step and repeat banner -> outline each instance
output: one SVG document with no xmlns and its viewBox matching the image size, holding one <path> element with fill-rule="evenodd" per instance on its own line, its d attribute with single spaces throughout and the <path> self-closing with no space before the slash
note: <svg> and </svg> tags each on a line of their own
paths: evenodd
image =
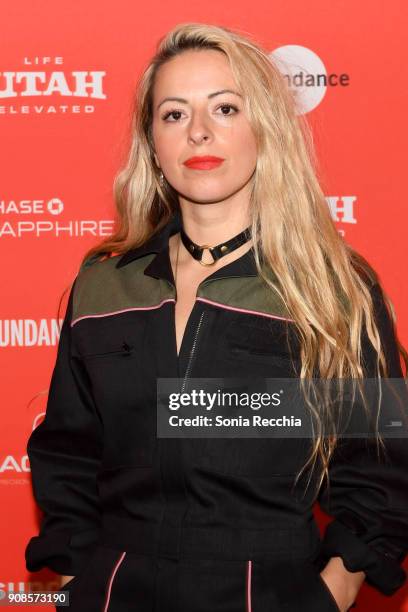
<svg viewBox="0 0 408 612">
<path fill-rule="evenodd" d="M 253 35 L 273 58 L 284 60 L 287 75 L 313 128 L 323 188 L 337 230 L 374 265 L 396 309 L 399 336 L 404 345 L 408 344 L 408 298 L 405 269 L 407 220 L 406 185 L 407 100 L 405 4 L 399 1 L 304 0 L 254 0 L 249 8 L 247 2 L 221 2 L 191 3 L 175 0 L 169 4 L 154 0 L 145 3 L 126 0 L 89 0 L 82 2 L 21 1 L 1 4 L 0 71 L 0 213 L 1 295 L 0 332 L 1 411 L 0 498 L 1 511 L 0 606 L 9 591 L 51 590 L 59 585 L 58 577 L 47 569 L 32 575 L 25 570 L 24 549 L 30 537 L 37 534 L 40 516 L 32 496 L 29 461 L 26 452 L 27 437 L 43 417 L 67 294 L 59 301 L 75 276 L 84 252 L 113 230 L 112 181 L 127 151 L 133 93 L 139 74 L 154 53 L 159 39 L 176 24 L 191 21 L 221 25 Z M 408 610 L 408 591 L 405 587 L 389 600 L 364 583 L 358 598 L 358 610 Z M 330 519 L 316 507 L 316 517 L 322 531 Z"/>
</svg>

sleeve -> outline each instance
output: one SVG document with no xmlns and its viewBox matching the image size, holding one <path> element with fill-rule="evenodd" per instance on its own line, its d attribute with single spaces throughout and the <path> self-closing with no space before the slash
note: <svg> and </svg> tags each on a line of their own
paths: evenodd
<svg viewBox="0 0 408 612">
<path fill-rule="evenodd" d="M 102 454 L 102 424 L 98 417 L 93 400 L 89 381 L 81 361 L 73 355 L 71 348 L 71 322 L 75 279 L 69 298 L 67 309 L 60 335 L 56 360 L 51 379 L 45 417 L 41 423 L 33 430 L 28 440 L 27 449 L 32 477 L 33 494 L 36 502 L 43 513 L 39 534 L 31 538 L 25 549 L 26 569 L 36 572 L 45 566 L 63 575 L 76 575 L 98 543 L 101 516 L 96 477 Z"/>
<path fill-rule="evenodd" d="M 328 525 L 323 538 L 321 552 L 322 560 L 326 563 L 331 557 L 340 556 L 347 570 L 353 572 L 362 571 L 366 572 L 366 582 L 385 595 L 391 595 L 402 586 L 406 578 L 406 573 L 402 566 L 408 547 L 408 451 L 407 440 L 403 437 L 383 437 L 386 450 L 387 461 L 377 459 L 375 439 L 371 449 L 366 439 L 352 438 L 342 439 L 336 448 L 329 466 L 330 487 L 325 486 L 319 491 L 318 500 L 321 508 L 334 518 Z M 376 320 L 391 378 L 403 378 L 394 326 L 387 309 L 380 286 L 376 282 L 371 289 Z M 366 377 L 375 378 L 375 352 L 363 330 L 363 357 L 367 366 Z M 403 411 L 407 408 L 406 397 L 404 393 Z"/>
</svg>

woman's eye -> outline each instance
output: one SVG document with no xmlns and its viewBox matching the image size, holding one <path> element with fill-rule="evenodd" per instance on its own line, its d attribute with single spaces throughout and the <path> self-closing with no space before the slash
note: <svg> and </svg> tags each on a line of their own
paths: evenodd
<svg viewBox="0 0 408 612">
<path fill-rule="evenodd" d="M 229 104 L 224 104 L 220 106 L 217 108 L 223 109 L 227 108 L 228 109 L 232 108 L 235 112 L 238 112 L 238 108 L 236 106 Z M 225 114 L 227 113 L 221 113 L 227 116 L 229 116 Z"/>
<path fill-rule="evenodd" d="M 174 109 L 173 109 L 164 114 L 162 118 L 164 121 L 171 122 L 177 122 L 179 118 L 175 118 L 175 115 L 181 116 L 179 115 L 183 112 L 182 111 Z M 238 112 L 238 108 L 234 105 L 230 104 L 223 104 L 216 108 L 218 109 L 215 110 L 222 109 L 233 109 L 235 113 L 231 113 L 233 114 Z M 229 116 L 232 114 L 223 112 L 221 114 L 225 116 Z M 169 117 L 173 117 L 174 121 L 169 121 Z"/>
<path fill-rule="evenodd" d="M 168 118 L 169 117 L 173 115 L 179 114 L 182 112 L 177 110 L 171 110 L 173 111 L 169 111 L 163 115 L 162 119 L 166 121 Z"/>
</svg>

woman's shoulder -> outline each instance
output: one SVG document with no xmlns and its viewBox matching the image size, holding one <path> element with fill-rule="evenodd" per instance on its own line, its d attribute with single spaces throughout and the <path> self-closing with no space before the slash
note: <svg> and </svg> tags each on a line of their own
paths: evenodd
<svg viewBox="0 0 408 612">
<path fill-rule="evenodd" d="M 145 275 L 144 271 L 153 255 L 148 254 L 133 261 L 131 266 L 122 266 L 118 265 L 123 257 L 123 253 L 108 256 L 100 253 L 83 259 L 74 282 L 73 291 L 73 305 L 72 318 L 73 322 L 89 316 L 102 316 L 129 310 L 139 306 L 144 306 L 156 303 L 160 296 L 160 286 L 150 277 Z"/>
<path fill-rule="evenodd" d="M 73 322 L 79 319 L 86 314 L 98 312 L 109 294 L 114 291 L 117 284 L 115 269 L 119 256 L 109 257 L 100 253 L 83 259 L 74 281 L 72 292 L 72 318 Z"/>
<path fill-rule="evenodd" d="M 76 278 L 75 287 L 77 293 L 82 290 L 90 290 L 98 286 L 102 283 L 108 283 L 114 279 L 117 274 L 116 265 L 120 259 L 120 255 L 108 256 L 102 253 L 98 253 L 85 258 L 80 265 Z"/>
</svg>

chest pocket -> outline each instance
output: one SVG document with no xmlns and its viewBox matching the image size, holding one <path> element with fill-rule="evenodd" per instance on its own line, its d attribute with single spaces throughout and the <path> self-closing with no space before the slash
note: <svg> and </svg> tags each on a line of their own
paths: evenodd
<svg viewBox="0 0 408 612">
<path fill-rule="evenodd" d="M 227 325 L 216 354 L 215 362 L 211 370 L 211 375 L 218 378 L 297 378 L 300 371 L 300 362 L 296 338 L 290 325 L 285 321 L 250 315 L 251 322 L 247 322 L 247 317 L 240 315 Z M 308 455 L 310 440 L 302 437 L 281 438 L 277 437 L 237 438 L 203 438 L 197 440 L 195 464 L 218 472 L 254 478 L 264 478 L 269 476 L 290 475 L 296 474 L 304 464 Z M 273 416 L 273 412 L 265 411 L 263 417 Z M 259 392 L 265 392 L 264 388 L 259 388 Z M 217 408 L 217 414 L 223 412 Z M 253 413 L 259 414 L 260 410 Z"/>
<path fill-rule="evenodd" d="M 254 321 L 248 322 L 239 318 L 232 321 L 225 332 L 221 360 L 225 359 L 226 363 L 235 362 L 235 372 L 240 373 L 245 373 L 249 376 L 253 375 L 268 378 L 280 377 L 282 378 L 299 376 L 300 369 L 299 344 L 292 324 L 283 320 L 257 316 L 250 316 Z"/>
<path fill-rule="evenodd" d="M 88 326 L 87 337 L 83 336 L 80 357 L 89 378 L 90 386 L 97 410 L 103 425 L 104 439 L 103 467 L 109 469 L 120 466 L 135 467 L 148 467 L 152 465 L 156 438 L 154 398 L 150 398 L 151 390 L 155 390 L 154 373 L 146 360 L 145 327 L 142 321 L 133 320 L 131 326 L 117 318 L 113 321 L 95 320 L 94 325 Z"/>
</svg>

